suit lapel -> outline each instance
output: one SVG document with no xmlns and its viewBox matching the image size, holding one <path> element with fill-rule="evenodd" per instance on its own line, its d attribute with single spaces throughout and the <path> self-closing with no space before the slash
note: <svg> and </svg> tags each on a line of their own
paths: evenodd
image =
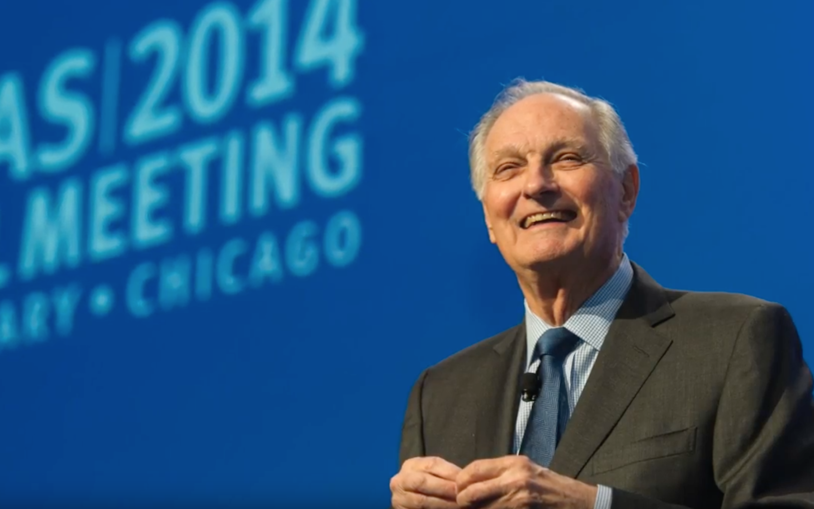
<svg viewBox="0 0 814 509">
<path fill-rule="evenodd" d="M 657 333 L 653 327 L 674 314 L 664 294 L 663 289 L 640 268 L 634 264 L 634 279 L 631 289 L 611 326 L 584 390 L 555 453 L 550 469 L 569 477 L 576 478 L 594 453 L 606 438 L 627 408 L 669 347 L 671 341 Z"/>
<path fill-rule="evenodd" d="M 519 383 L 525 362 L 526 348 L 526 325 L 522 324 L 504 333 L 506 337 L 495 346 L 492 352 L 491 364 L 481 374 L 477 374 L 479 389 L 476 393 L 478 397 L 475 438 L 475 459 L 500 457 L 511 453 L 517 412 L 519 405 Z"/>
</svg>

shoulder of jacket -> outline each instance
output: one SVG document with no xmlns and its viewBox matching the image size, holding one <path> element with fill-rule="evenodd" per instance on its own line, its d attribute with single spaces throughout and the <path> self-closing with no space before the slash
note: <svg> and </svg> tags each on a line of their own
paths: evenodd
<svg viewBox="0 0 814 509">
<path fill-rule="evenodd" d="M 463 349 L 427 369 L 428 374 L 433 375 L 441 375 L 447 373 L 453 373 L 463 369 L 468 370 L 475 369 L 487 356 L 498 355 L 496 349 L 505 343 L 514 340 L 518 340 L 523 324 L 520 324 L 515 326 Z M 519 340 L 524 340 L 525 336 L 523 334 Z"/>
</svg>

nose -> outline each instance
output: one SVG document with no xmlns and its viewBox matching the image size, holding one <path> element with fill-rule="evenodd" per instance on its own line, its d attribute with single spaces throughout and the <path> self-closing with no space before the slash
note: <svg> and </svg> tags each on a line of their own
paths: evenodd
<svg viewBox="0 0 814 509">
<path fill-rule="evenodd" d="M 558 186 L 555 175 L 552 168 L 541 161 L 530 161 L 525 177 L 524 188 L 524 193 L 529 197 L 535 197 L 550 192 L 557 192 Z"/>
</svg>

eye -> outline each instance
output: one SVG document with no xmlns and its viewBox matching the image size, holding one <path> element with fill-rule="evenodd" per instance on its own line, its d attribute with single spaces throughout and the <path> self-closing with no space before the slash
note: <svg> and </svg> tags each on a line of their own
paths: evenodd
<svg viewBox="0 0 814 509">
<path fill-rule="evenodd" d="M 581 161 L 582 159 L 578 154 L 572 153 L 566 153 L 568 154 L 563 154 L 559 159 L 559 160 L 568 161 Z"/>
<path fill-rule="evenodd" d="M 494 173 L 496 175 L 510 171 L 516 169 L 518 166 L 518 164 L 514 162 L 509 162 L 511 163 L 506 163 L 500 164 L 495 168 Z"/>
</svg>

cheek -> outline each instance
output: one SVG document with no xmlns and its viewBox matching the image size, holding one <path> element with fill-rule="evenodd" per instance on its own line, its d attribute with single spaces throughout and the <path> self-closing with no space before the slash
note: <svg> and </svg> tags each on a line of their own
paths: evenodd
<svg viewBox="0 0 814 509">
<path fill-rule="evenodd" d="M 500 222 L 509 220 L 512 216 L 517 202 L 518 196 L 516 192 L 506 186 L 491 190 L 488 194 L 484 196 L 484 202 L 493 221 Z"/>
<path fill-rule="evenodd" d="M 590 181 L 586 179 L 581 186 L 575 188 L 574 198 L 578 201 L 582 209 L 587 224 L 599 227 L 618 221 L 620 208 L 618 205 L 619 199 L 617 187 L 611 182 L 600 180 Z"/>
<path fill-rule="evenodd" d="M 594 213 L 596 217 L 594 221 L 596 225 L 597 229 L 596 235 L 603 236 L 615 237 L 624 219 L 620 200 L 621 196 L 617 193 L 617 189 L 612 186 L 607 186 L 602 193 L 596 197 L 596 204 Z"/>
</svg>

